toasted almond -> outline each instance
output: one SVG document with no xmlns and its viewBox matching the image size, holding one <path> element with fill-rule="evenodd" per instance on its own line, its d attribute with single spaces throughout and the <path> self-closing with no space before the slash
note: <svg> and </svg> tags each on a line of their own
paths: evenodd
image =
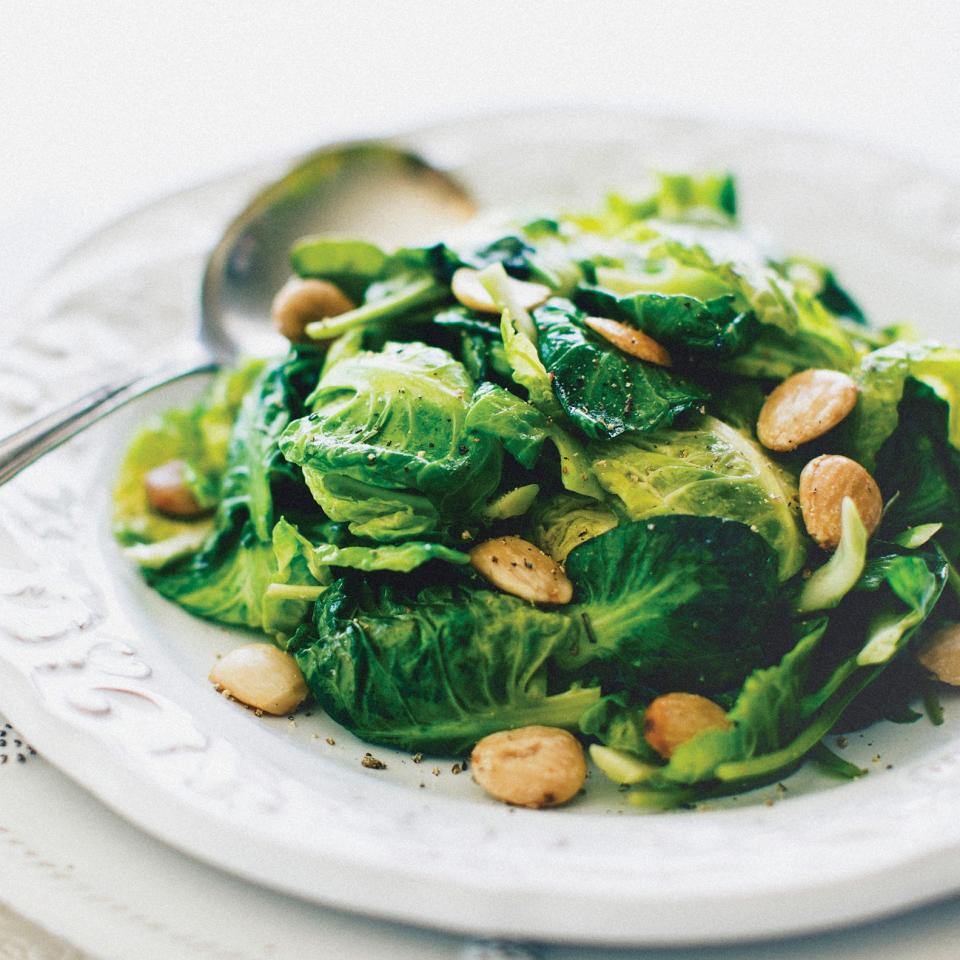
<svg viewBox="0 0 960 960">
<path fill-rule="evenodd" d="M 573 587 L 560 565 L 533 544 L 517 536 L 504 536 L 483 542 L 472 549 L 469 554 L 471 563 L 476 570 L 493 585 L 503 591 L 534 603 L 555 604 L 567 604 L 572 599 Z"/>
<path fill-rule="evenodd" d="M 960 686 L 960 623 L 953 622 L 940 627 L 924 645 L 917 655 L 917 661 L 939 680 L 950 685 Z"/>
<path fill-rule="evenodd" d="M 470 767 L 474 780 L 496 799 L 515 805 L 533 808 L 551 807 L 565 803 L 580 791 L 586 776 L 586 763 L 581 745 L 568 731 L 558 728 L 535 725 L 491 734 L 479 741 L 471 754 Z"/>
<path fill-rule="evenodd" d="M 774 389 L 767 398 L 760 412 L 757 428 L 757 433 L 761 443 L 769 449 L 781 452 L 789 451 L 830 431 L 849 415 L 857 403 L 858 389 L 854 381 L 846 374 L 831 370 L 811 369 L 791 376 Z"/>
<path fill-rule="evenodd" d="M 186 464 L 181 460 L 172 460 L 147 472 L 144 478 L 144 484 L 147 501 L 152 509 L 166 515 L 183 519 L 190 519 L 198 517 L 208 512 L 198 501 L 186 480 Z"/>
<path fill-rule="evenodd" d="M 272 319 L 278 331 L 291 342 L 313 342 L 305 333 L 306 326 L 312 322 L 339 315 L 355 308 L 354 302 L 336 285 L 328 281 L 310 278 L 306 279 L 294 276 L 289 279 L 274 297 L 271 310 Z"/>
<path fill-rule="evenodd" d="M 644 332 L 612 319 L 589 316 L 582 321 L 592 330 L 626 354 L 647 362 L 666 367 L 672 366 L 672 359 L 668 350 Z"/>
<path fill-rule="evenodd" d="M 839 544 L 842 526 L 842 502 L 848 496 L 852 501 L 869 536 L 873 534 L 880 521 L 883 509 L 882 495 L 875 481 L 868 471 L 855 461 L 840 455 L 822 455 L 810 461 L 800 474 L 799 491 L 801 510 L 807 532 L 822 549 L 833 551 Z"/>
<path fill-rule="evenodd" d="M 235 699 L 257 710 L 276 715 L 285 715 L 295 709 L 307 696 L 307 688 L 296 661 L 291 655 L 267 643 L 252 643 L 234 649 L 216 663 L 208 676 L 211 682 Z"/>
<path fill-rule="evenodd" d="M 700 695 L 679 692 L 662 695 L 651 702 L 644 715 L 644 736 L 649 745 L 664 758 L 669 758 L 677 748 L 705 730 L 714 729 L 724 730 L 730 727 L 725 711 L 716 703 Z"/>
<path fill-rule="evenodd" d="M 459 269 L 453 274 L 451 286 L 454 297 L 464 306 L 482 313 L 500 314 L 501 310 L 479 279 L 479 271 L 464 267 Z M 551 288 L 539 283 L 523 281 L 508 277 L 511 294 L 519 307 L 530 310 L 544 303 L 551 296 Z"/>
</svg>

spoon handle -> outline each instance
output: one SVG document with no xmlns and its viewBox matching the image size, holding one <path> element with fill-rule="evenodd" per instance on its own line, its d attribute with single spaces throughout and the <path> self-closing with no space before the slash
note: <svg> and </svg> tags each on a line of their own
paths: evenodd
<svg viewBox="0 0 960 960">
<path fill-rule="evenodd" d="M 4 484 L 32 463 L 102 418 L 130 401 L 164 385 L 191 375 L 214 371 L 220 365 L 208 357 L 202 361 L 182 362 L 163 366 L 158 369 L 100 387 L 37 419 L 11 434 L 0 439 L 0 485 Z"/>
</svg>

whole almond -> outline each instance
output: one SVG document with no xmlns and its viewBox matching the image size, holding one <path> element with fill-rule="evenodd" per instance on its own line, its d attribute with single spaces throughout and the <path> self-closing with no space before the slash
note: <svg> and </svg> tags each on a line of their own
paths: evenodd
<svg viewBox="0 0 960 960">
<path fill-rule="evenodd" d="M 879 523 L 883 509 L 882 495 L 875 481 L 868 471 L 855 461 L 840 455 L 822 455 L 809 462 L 800 474 L 799 495 L 802 514 L 807 532 L 820 547 L 829 551 L 835 550 L 840 541 L 843 499 L 850 497 L 868 534 L 872 535 Z"/>
<path fill-rule="evenodd" d="M 668 759 L 679 746 L 708 729 L 727 729 L 730 725 L 723 708 L 714 702 L 700 695 L 680 692 L 661 695 L 651 702 L 644 715 L 644 737 L 652 748 L 663 757 Z"/>
<path fill-rule="evenodd" d="M 464 267 L 459 269 L 453 274 L 451 285 L 453 296 L 463 305 L 478 312 L 498 315 L 503 311 L 479 280 L 479 271 Z M 552 292 L 549 287 L 539 283 L 524 281 L 509 277 L 510 290 L 517 305 L 527 310 L 531 310 L 545 302 L 550 296 Z"/>
<path fill-rule="evenodd" d="M 531 543 L 517 536 L 505 536 L 483 542 L 470 550 L 470 559 L 474 568 L 493 585 L 503 591 L 534 603 L 555 604 L 567 604 L 572 599 L 573 589 L 571 581 L 567 578 L 559 564 Z"/>
<path fill-rule="evenodd" d="M 612 319 L 592 316 L 584 319 L 585 325 L 626 354 L 656 365 L 667 367 L 672 366 L 672 359 L 668 350 L 644 332 Z"/>
<path fill-rule="evenodd" d="M 833 370 L 811 369 L 791 376 L 774 389 L 767 398 L 761 410 L 757 426 L 758 438 L 766 448 L 780 452 L 786 452 L 825 434 L 844 420 L 855 407 L 858 397 L 858 387 L 848 375 Z"/>
</svg>

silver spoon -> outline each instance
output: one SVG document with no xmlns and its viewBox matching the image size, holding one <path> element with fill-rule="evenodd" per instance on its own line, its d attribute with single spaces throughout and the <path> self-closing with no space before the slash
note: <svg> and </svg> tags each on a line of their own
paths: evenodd
<svg viewBox="0 0 960 960">
<path fill-rule="evenodd" d="M 202 283 L 200 316 L 196 336 L 157 367 L 136 371 L 123 380 L 103 386 L 43 416 L 0 441 L 0 486 L 48 452 L 112 411 L 158 387 L 191 375 L 216 370 L 240 357 L 277 354 L 285 345 L 270 323 L 270 300 L 290 273 L 288 250 L 297 239 L 309 233 L 344 233 L 377 242 L 386 247 L 420 243 L 440 235 L 444 227 L 467 219 L 475 210 L 462 186 L 412 153 L 383 143 L 369 142 L 318 150 L 294 166 L 284 177 L 261 191 L 227 228 L 208 259 Z"/>
</svg>

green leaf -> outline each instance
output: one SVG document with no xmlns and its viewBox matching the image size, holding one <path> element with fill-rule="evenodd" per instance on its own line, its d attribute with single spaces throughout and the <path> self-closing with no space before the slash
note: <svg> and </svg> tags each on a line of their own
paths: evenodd
<svg viewBox="0 0 960 960">
<path fill-rule="evenodd" d="M 349 523 L 352 534 L 386 541 L 408 539 L 428 532 L 439 533 L 442 519 L 467 523 L 499 485 L 502 455 L 499 444 L 485 434 L 467 428 L 467 419 L 474 389 L 467 372 L 447 352 L 424 344 L 388 342 L 380 352 L 362 352 L 344 359 L 325 372 L 312 398 L 313 412 L 291 424 L 278 441 L 286 459 L 303 466 L 308 487 L 330 518 Z"/>
<path fill-rule="evenodd" d="M 551 438 L 551 428 L 547 419 L 537 408 L 504 389 L 492 384 L 484 383 L 477 389 L 465 423 L 468 429 L 497 439 L 511 455 L 525 468 L 530 469 L 534 467 L 547 440 Z"/>
<path fill-rule="evenodd" d="M 709 517 L 661 516 L 646 521 L 623 524 L 578 546 L 567 556 L 566 571 L 576 588 L 573 616 L 583 616 L 588 642 L 558 656 L 563 669 L 580 671 L 592 664 L 609 662 L 624 685 L 645 685 L 663 690 L 717 691 L 740 681 L 749 671 L 758 654 L 758 634 L 769 617 L 777 587 L 776 557 L 765 541 L 743 524 Z"/>
<path fill-rule="evenodd" d="M 505 310 L 501 322 L 501 330 L 506 358 L 511 367 L 513 380 L 527 391 L 530 404 L 542 413 L 545 433 L 557 448 L 561 464 L 561 480 L 564 487 L 572 492 L 597 499 L 603 499 L 603 492 L 597 483 L 582 445 L 561 425 L 566 421 L 563 412 L 553 393 L 549 376 L 540 359 L 533 341 L 517 327 L 510 311 Z"/>
<path fill-rule="evenodd" d="M 722 369 L 728 373 L 746 377 L 766 379 L 784 379 L 797 372 L 810 368 L 831 369 L 850 371 L 856 363 L 856 356 L 851 339 L 842 326 L 816 299 L 805 293 L 796 293 L 792 300 L 794 322 L 788 330 L 776 325 L 763 327 L 748 350 L 723 364 Z"/>
<path fill-rule="evenodd" d="M 937 541 L 954 561 L 960 556 L 960 453 L 948 439 L 950 409 L 929 387 L 912 378 L 907 379 L 902 400 L 896 409 L 897 423 L 892 434 L 884 443 L 876 459 L 875 477 L 887 503 L 882 523 L 883 535 L 888 539 L 909 528 L 936 523 L 944 524 L 937 536 Z"/>
<path fill-rule="evenodd" d="M 263 599 L 267 586 L 276 577 L 277 567 L 272 544 L 259 541 L 250 521 L 244 519 L 244 510 L 239 507 L 223 518 L 221 528 L 213 534 L 199 552 L 158 570 L 144 570 L 145 579 L 156 590 L 193 614 L 225 624 L 263 629 Z"/>
<path fill-rule="evenodd" d="M 816 296 L 823 305 L 836 316 L 848 318 L 858 324 L 866 324 L 866 317 L 857 303 L 839 283 L 831 270 L 825 265 L 807 258 L 791 257 L 777 265 L 778 269 L 798 288 Z"/>
<path fill-rule="evenodd" d="M 386 583 L 365 582 L 355 579 L 337 581 L 317 603 L 315 626 L 301 630 L 289 644 L 316 700 L 332 717 L 366 740 L 409 750 L 455 754 L 466 752 L 487 733 L 536 723 L 574 728 L 581 713 L 597 699 L 600 690 L 570 686 L 551 693 L 548 689 L 547 664 L 557 647 L 567 642 L 577 623 L 564 616 L 540 610 L 511 596 L 457 585 L 426 587 L 414 593 Z"/>
<path fill-rule="evenodd" d="M 776 666 L 753 672 L 746 680 L 734 706 L 728 714 L 729 729 L 706 731 L 677 748 L 661 775 L 669 782 L 689 784 L 711 779 L 721 764 L 736 759 L 744 759 L 766 754 L 778 749 L 805 722 L 801 707 L 802 697 L 812 664 L 812 659 L 826 631 L 828 621 L 821 619 L 804 626 L 796 644 Z"/>
<path fill-rule="evenodd" d="M 125 453 L 114 489 L 113 533 L 124 546 L 174 541 L 167 558 L 172 559 L 189 544 L 196 544 L 198 526 L 209 532 L 209 521 L 181 520 L 161 515 L 150 508 L 146 498 L 145 477 L 153 469 L 174 460 L 183 460 L 196 485 L 194 491 L 201 503 L 213 506 L 218 498 L 218 488 L 227 464 L 227 453 L 230 433 L 243 397 L 261 372 L 264 363 L 252 360 L 237 370 L 219 374 L 208 386 L 201 397 L 191 408 L 171 410 L 152 418 L 138 431 Z M 165 550 L 160 548 L 148 552 L 140 551 L 133 557 L 144 559 L 152 566 L 161 565 Z"/>
<path fill-rule="evenodd" d="M 324 542 L 314 543 L 302 535 L 294 525 L 281 519 L 274 531 L 273 540 L 275 551 L 289 555 L 292 550 L 302 557 L 314 578 L 321 583 L 330 581 L 329 567 L 351 568 L 364 571 L 385 570 L 408 573 L 433 560 L 438 560 L 457 565 L 469 564 L 469 555 L 436 543 L 419 541 L 410 541 L 394 545 L 333 544 Z"/>
<path fill-rule="evenodd" d="M 683 354 L 692 360 L 729 358 L 745 351 L 758 334 L 758 322 L 751 313 L 737 310 L 730 294 L 705 301 L 689 295 L 666 295 L 659 293 L 640 293 L 618 296 L 600 287 L 580 287 L 575 295 L 575 303 L 588 314 L 611 318 L 634 326 L 678 354 Z"/>
<path fill-rule="evenodd" d="M 737 209 L 736 187 L 733 176 L 723 173 L 708 173 L 698 176 L 682 173 L 660 172 L 655 174 L 656 186 L 653 192 L 639 200 L 630 201 L 616 194 L 611 195 L 607 200 L 609 215 L 615 224 L 622 225 L 635 221 L 656 217 L 667 220 L 721 222 L 725 223 L 736 217 Z"/>
<path fill-rule="evenodd" d="M 610 507 L 590 499 L 571 494 L 559 494 L 538 504 L 531 515 L 532 541 L 559 563 L 564 563 L 571 550 L 583 543 L 617 526 L 620 518 Z"/>
<path fill-rule="evenodd" d="M 381 276 L 388 264 L 388 255 L 375 245 L 361 240 L 327 236 L 310 236 L 302 239 L 293 246 L 290 253 L 291 266 L 300 277 L 326 279 L 339 285 L 355 300 L 360 298 L 363 292 L 370 283 Z"/>
<path fill-rule="evenodd" d="M 315 351 L 294 352 L 282 360 L 268 366 L 251 387 L 241 404 L 230 438 L 228 465 L 222 482 L 221 497 L 228 509 L 234 504 L 244 504 L 258 538 L 261 542 L 269 542 L 277 515 L 274 498 L 278 486 L 297 487 L 303 483 L 299 469 L 285 460 L 278 446 L 279 438 L 291 420 L 306 413 L 306 401 L 316 382 L 323 360 Z"/>
<path fill-rule="evenodd" d="M 946 580 L 946 561 L 937 550 L 922 554 L 877 556 L 870 561 L 855 590 L 847 594 L 835 615 L 795 626 L 800 633 L 798 641 L 777 666 L 755 671 L 746 681 L 728 717 L 732 725 L 726 730 L 707 730 L 678 748 L 660 775 L 648 784 L 653 789 L 672 789 L 672 784 L 704 784 L 719 779 L 728 791 L 778 779 L 794 768 L 826 735 L 856 696 L 878 678 L 888 663 L 902 650 L 936 605 Z"/>
<path fill-rule="evenodd" d="M 786 580 L 801 568 L 806 558 L 808 541 L 800 525 L 795 482 L 751 439 L 720 420 L 707 416 L 690 426 L 631 436 L 589 446 L 593 470 L 602 488 L 618 498 L 626 515 L 635 520 L 666 514 L 709 516 L 738 520 L 756 530 L 778 554 L 780 579 Z"/>
<path fill-rule="evenodd" d="M 914 344 L 898 342 L 872 352 L 863 357 L 856 375 L 860 395 L 857 406 L 845 426 L 849 455 L 870 470 L 874 469 L 876 458 L 883 445 L 896 430 L 900 417 L 899 408 L 908 378 L 919 381 L 932 390 L 948 408 L 947 438 L 954 448 L 960 449 L 960 352 L 931 343 Z"/>
<path fill-rule="evenodd" d="M 641 432 L 668 425 L 682 412 L 702 406 L 709 396 L 705 390 L 660 367 L 628 356 L 582 325 L 581 316 L 572 306 L 565 306 L 558 300 L 535 312 L 535 321 L 539 335 L 539 351 L 544 367 L 552 378 L 554 392 L 565 413 L 582 432 L 592 439 L 612 439 L 628 431 Z"/>
</svg>

